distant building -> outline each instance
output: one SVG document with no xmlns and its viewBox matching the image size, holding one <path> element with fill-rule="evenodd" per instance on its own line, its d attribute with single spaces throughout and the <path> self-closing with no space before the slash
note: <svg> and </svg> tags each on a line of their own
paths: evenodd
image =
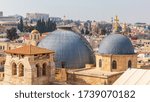
<svg viewBox="0 0 150 102">
<path fill-rule="evenodd" d="M 6 32 L 7 29 L 11 29 L 12 27 L 17 28 L 17 26 L 19 22 L 19 21 L 16 17 L 8 16 L 4 16 L 6 17 L 3 16 L 1 17 L 0 18 L 0 33 Z"/>
<path fill-rule="evenodd" d="M 39 13 L 26 13 L 26 18 L 30 20 L 29 21 L 33 20 L 31 21 L 36 21 L 40 19 L 48 20 L 49 16 L 49 14 Z"/>
<path fill-rule="evenodd" d="M 3 15 L 3 12 L 1 10 L 0 12 L 0 17 L 4 16 Z"/>
<path fill-rule="evenodd" d="M 59 17 L 50 17 L 50 20 L 55 22 L 59 22 L 63 20 Z"/>
</svg>

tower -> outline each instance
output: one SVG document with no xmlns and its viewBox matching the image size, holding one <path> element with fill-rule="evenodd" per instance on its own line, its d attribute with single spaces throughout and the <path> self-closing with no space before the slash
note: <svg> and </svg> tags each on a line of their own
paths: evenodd
<svg viewBox="0 0 150 102">
<path fill-rule="evenodd" d="M 21 85 L 37 85 L 48 84 L 53 81 L 54 81 L 55 71 L 54 57 L 54 53 L 53 51 L 42 48 L 37 47 L 32 45 L 27 45 L 16 49 L 8 50 L 5 51 L 7 55 L 6 58 L 5 69 L 4 74 L 5 72 L 4 83 L 4 84 Z"/>
</svg>

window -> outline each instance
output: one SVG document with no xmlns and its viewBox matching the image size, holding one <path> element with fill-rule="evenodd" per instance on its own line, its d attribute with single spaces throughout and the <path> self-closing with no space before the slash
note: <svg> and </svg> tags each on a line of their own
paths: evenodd
<svg viewBox="0 0 150 102">
<path fill-rule="evenodd" d="M 46 76 L 46 72 L 47 66 L 45 62 L 43 65 L 42 71 L 42 75 L 45 76 Z"/>
<path fill-rule="evenodd" d="M 16 63 L 13 63 L 12 66 L 12 75 L 17 75 L 17 67 Z"/>
<path fill-rule="evenodd" d="M 37 77 L 40 77 L 40 65 L 38 64 L 36 64 L 37 73 Z"/>
<path fill-rule="evenodd" d="M 34 35 L 34 40 L 36 40 L 36 35 Z"/>
<path fill-rule="evenodd" d="M 112 69 L 117 69 L 117 62 L 114 60 L 112 63 Z"/>
<path fill-rule="evenodd" d="M 23 64 L 20 64 L 19 67 L 19 77 L 24 76 L 24 68 Z"/>
<path fill-rule="evenodd" d="M 99 67 L 102 67 L 102 60 L 100 58 L 99 63 Z"/>
<path fill-rule="evenodd" d="M 131 68 L 132 67 L 132 63 L 130 59 L 128 62 L 128 68 Z"/>
<path fill-rule="evenodd" d="M 65 68 L 65 64 L 67 64 L 65 62 L 61 62 L 61 67 L 64 68 Z"/>
</svg>

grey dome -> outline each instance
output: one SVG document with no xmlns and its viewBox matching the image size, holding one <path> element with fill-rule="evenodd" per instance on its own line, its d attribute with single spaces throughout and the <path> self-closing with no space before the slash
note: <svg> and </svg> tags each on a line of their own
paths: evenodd
<svg viewBox="0 0 150 102">
<path fill-rule="evenodd" d="M 56 53 L 56 67 L 61 68 L 63 61 L 65 64 L 65 68 L 81 68 L 85 67 L 85 64 L 93 64 L 94 62 L 94 55 L 92 49 L 89 44 L 85 39 L 82 39 L 82 36 L 80 36 L 72 31 L 67 30 L 63 30 L 59 29 L 55 31 L 51 33 L 50 33 L 43 39 L 39 42 L 38 46 L 44 48 L 46 48 L 50 50 L 54 50 Z"/>
<path fill-rule="evenodd" d="M 109 35 L 101 41 L 101 42 L 99 46 L 99 51 L 97 51 L 101 54 L 134 54 L 134 49 L 130 40 L 125 36 L 121 34 L 111 34 Z"/>
</svg>

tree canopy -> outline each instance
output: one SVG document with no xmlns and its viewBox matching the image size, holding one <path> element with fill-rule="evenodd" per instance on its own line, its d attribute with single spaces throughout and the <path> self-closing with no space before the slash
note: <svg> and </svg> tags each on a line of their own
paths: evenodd
<svg viewBox="0 0 150 102">
<path fill-rule="evenodd" d="M 24 30 L 24 26 L 22 16 L 20 19 L 20 23 L 18 24 L 18 28 L 22 33 Z"/>
<path fill-rule="evenodd" d="M 17 32 L 16 28 L 10 28 L 12 29 L 8 29 L 6 33 L 7 33 L 7 36 L 6 37 L 11 40 L 14 40 L 20 37 L 18 35 L 16 32 Z"/>
<path fill-rule="evenodd" d="M 56 23 L 52 21 L 49 19 L 46 21 L 45 22 L 42 18 L 42 20 L 38 20 L 37 22 L 36 29 L 41 33 L 54 31 L 56 28 Z"/>
</svg>

